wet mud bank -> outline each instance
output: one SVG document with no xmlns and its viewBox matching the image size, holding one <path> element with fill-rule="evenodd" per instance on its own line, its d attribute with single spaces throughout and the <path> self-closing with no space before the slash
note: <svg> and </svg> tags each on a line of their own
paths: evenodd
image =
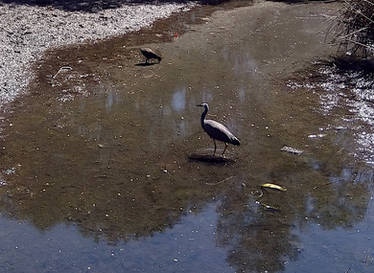
<svg viewBox="0 0 374 273">
<path fill-rule="evenodd" d="M 338 8 L 337 3 L 288 4 L 268 2 L 261 2 L 253 5 L 233 9 L 229 6 L 204 7 L 158 22 L 150 29 L 93 45 L 82 45 L 49 53 L 49 58 L 38 64 L 36 80 L 30 84 L 31 93 L 16 102 L 1 144 L 0 230 L 3 241 L 2 268 L 8 272 L 82 272 L 333 272 L 344 272 L 349 268 L 361 272 L 372 272 L 373 264 L 368 262 L 373 257 L 368 242 L 372 236 L 372 170 L 353 156 L 348 149 L 342 149 L 340 142 L 349 141 L 351 136 L 332 127 L 334 119 L 316 110 L 321 98 L 308 90 L 290 88 L 287 81 L 293 74 L 316 61 L 329 57 L 336 51 L 324 43 L 323 27 Z M 241 147 L 228 147 L 227 160 L 217 161 L 196 160 L 196 155 L 212 152 L 213 143 L 200 128 L 200 109 L 194 106 L 204 101 L 210 104 L 210 118 L 222 122 L 241 139 Z M 163 58 L 160 64 L 146 65 L 138 50 L 138 46 L 155 48 L 162 52 Z M 274 183 L 282 186 L 286 191 L 263 190 L 260 186 L 264 183 Z M 300 156 L 280 151 L 284 145 L 304 151 Z M 35 246 L 42 247 L 42 252 L 35 252 Z"/>
<path fill-rule="evenodd" d="M 158 19 L 167 17 L 176 12 L 185 11 L 198 4 L 189 2 L 185 3 L 169 2 L 145 3 L 126 1 L 21 1 L 0 1 L 0 112 L 6 111 L 6 104 L 13 101 L 17 96 L 23 93 L 34 76 L 30 68 L 33 63 L 44 58 L 44 52 L 49 49 L 80 43 L 93 42 L 98 39 L 104 39 L 125 34 L 149 26 Z"/>
</svg>

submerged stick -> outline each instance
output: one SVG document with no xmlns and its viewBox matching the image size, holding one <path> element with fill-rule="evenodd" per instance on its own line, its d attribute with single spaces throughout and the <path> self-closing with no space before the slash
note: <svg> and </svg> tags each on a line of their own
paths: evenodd
<svg viewBox="0 0 374 273">
<path fill-rule="evenodd" d="M 236 176 L 232 176 L 228 177 L 216 183 L 204 183 L 207 185 L 213 186 L 218 185 L 227 181 L 235 177 Z"/>
</svg>

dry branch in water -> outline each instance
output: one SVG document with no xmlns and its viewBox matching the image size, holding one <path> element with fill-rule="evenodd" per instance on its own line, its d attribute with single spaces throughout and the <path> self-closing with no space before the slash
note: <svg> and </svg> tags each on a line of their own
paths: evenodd
<svg viewBox="0 0 374 273">
<path fill-rule="evenodd" d="M 335 36 L 336 34 L 335 42 L 338 42 L 346 51 L 358 56 L 374 56 L 374 0 L 345 0 L 343 8 L 340 11 L 333 28 L 332 29 Z"/>
</svg>

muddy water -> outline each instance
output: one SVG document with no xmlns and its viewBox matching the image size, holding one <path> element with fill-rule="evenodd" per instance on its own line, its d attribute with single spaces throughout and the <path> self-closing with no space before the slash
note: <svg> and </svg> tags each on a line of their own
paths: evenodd
<svg viewBox="0 0 374 273">
<path fill-rule="evenodd" d="M 261 2 L 251 6 L 233 9 L 204 7 L 159 23 L 155 27 L 123 38 L 51 52 L 38 66 L 38 77 L 32 85 L 32 94 L 19 100 L 7 123 L 12 123 L 4 132 L 1 154 L 1 171 L 0 272 L 347 272 L 373 272 L 372 218 L 372 170 L 361 163 L 341 143 L 348 145 L 353 137 L 345 131 L 333 130 L 332 120 L 318 112 L 319 96 L 308 91 L 287 89 L 287 78 L 317 60 L 326 58 L 335 51 L 323 43 L 322 27 L 326 25 L 326 18 L 336 10 L 336 5 L 319 3 L 295 5 Z M 194 106 L 203 101 L 210 103 L 210 118 L 223 122 L 241 139 L 241 147 L 229 147 L 225 159 L 213 161 L 198 160 L 213 151 L 213 143 L 200 128 L 201 109 Z M 135 47 L 141 45 L 159 49 L 165 57 L 160 64 L 146 66 Z M 275 183 L 287 188 L 286 192 L 260 190 L 262 183 Z M 285 145 L 304 150 L 299 156 L 279 151 Z"/>
</svg>

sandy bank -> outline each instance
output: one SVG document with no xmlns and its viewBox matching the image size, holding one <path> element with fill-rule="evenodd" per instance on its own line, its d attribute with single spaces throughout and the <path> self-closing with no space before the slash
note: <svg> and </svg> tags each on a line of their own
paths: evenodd
<svg viewBox="0 0 374 273">
<path fill-rule="evenodd" d="M 50 7 L 31 6 L 27 5 L 0 4 L 0 108 L 13 100 L 16 96 L 25 91 L 25 87 L 33 76 L 29 68 L 32 63 L 42 57 L 45 50 L 74 43 L 81 43 L 123 34 L 151 25 L 157 19 L 168 17 L 173 13 L 191 8 L 193 4 L 166 3 L 168 4 L 127 4 L 115 9 L 108 9 L 93 13 L 78 11 L 66 11 Z"/>
</svg>

